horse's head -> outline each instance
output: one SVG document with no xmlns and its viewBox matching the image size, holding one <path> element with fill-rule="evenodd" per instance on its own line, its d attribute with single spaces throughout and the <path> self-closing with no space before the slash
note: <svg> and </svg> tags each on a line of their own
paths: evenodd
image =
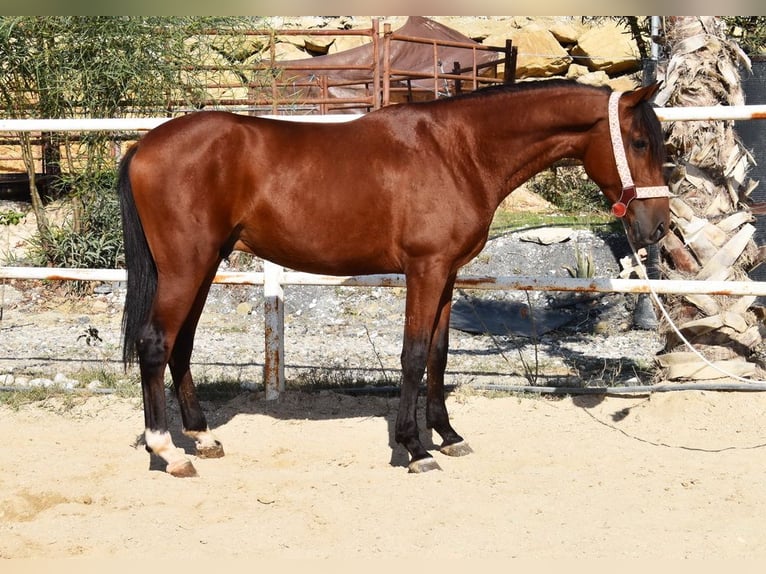
<svg viewBox="0 0 766 574">
<path fill-rule="evenodd" d="M 592 132 L 594 140 L 588 147 L 584 160 L 585 168 L 589 175 L 612 204 L 612 211 L 615 216 L 623 219 L 628 237 L 635 249 L 659 241 L 669 230 L 669 192 L 663 175 L 664 143 L 660 123 L 648 101 L 658 89 L 659 83 L 626 93 L 613 92 L 610 97 L 604 121 L 599 121 Z"/>
</svg>

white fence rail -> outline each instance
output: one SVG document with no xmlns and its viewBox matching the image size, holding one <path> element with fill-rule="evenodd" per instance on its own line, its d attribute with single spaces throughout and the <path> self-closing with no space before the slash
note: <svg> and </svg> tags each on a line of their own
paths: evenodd
<svg viewBox="0 0 766 574">
<path fill-rule="evenodd" d="M 283 286 L 287 285 L 404 286 L 404 275 L 375 275 L 336 277 L 288 271 L 269 262 L 265 262 L 263 272 L 219 272 L 213 282 L 224 284 L 263 285 L 265 301 L 265 349 L 264 382 L 266 398 L 275 399 L 284 388 L 284 317 Z M 741 296 L 746 295 L 766 296 L 766 282 L 723 281 L 636 280 L 601 278 L 584 279 L 516 276 L 462 276 L 457 279 L 456 287 L 492 290 L 533 290 L 647 293 L 651 290 L 664 294 L 708 294 Z M 58 131 L 148 131 L 172 118 L 116 118 L 112 119 L 52 119 L 0 120 L 0 131 L 19 132 Z M 119 269 L 84 269 L 0 267 L 0 279 L 45 280 L 69 280 L 119 282 L 126 280 L 126 271 Z M 766 104 L 753 106 L 664 108 L 655 108 L 659 121 L 745 120 L 766 119 Z M 322 116 L 264 116 L 283 120 L 298 121 L 339 122 L 357 119 L 359 115 L 326 115 Z"/>
<path fill-rule="evenodd" d="M 587 278 L 516 276 L 480 276 L 464 275 L 457 278 L 456 287 L 483 290 L 575 291 L 580 292 L 650 293 L 653 289 L 657 294 L 703 294 L 733 296 L 766 296 L 766 282 L 710 280 L 701 281 L 687 280 L 653 280 L 602 278 Z M 115 282 L 127 281 L 125 269 L 48 268 L 0 267 L 0 279 L 53 280 L 69 280 Z M 282 270 L 279 266 L 279 283 L 283 285 L 343 286 L 356 287 L 405 287 L 405 276 L 400 274 L 378 274 L 355 276 L 334 276 Z M 261 285 L 269 284 L 271 271 L 267 268 L 262 272 L 219 271 L 212 282 L 219 284 Z"/>
<path fill-rule="evenodd" d="M 13 132 L 61 131 L 148 131 L 173 118 L 114 118 L 102 119 L 84 118 L 82 119 L 0 119 L 0 131 Z M 750 105 L 748 106 L 715 106 L 672 108 L 654 108 L 660 121 L 746 120 L 766 119 L 766 105 Z M 361 117 L 361 115 L 346 114 L 333 114 L 331 115 L 298 115 L 286 116 L 264 115 L 260 117 L 291 121 L 333 123 L 350 121 Z"/>
</svg>

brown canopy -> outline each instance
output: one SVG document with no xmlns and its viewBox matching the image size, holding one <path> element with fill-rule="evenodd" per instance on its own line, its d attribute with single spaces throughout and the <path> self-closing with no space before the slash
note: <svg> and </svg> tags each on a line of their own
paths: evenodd
<svg viewBox="0 0 766 574">
<path fill-rule="evenodd" d="M 373 82 L 373 47 L 371 43 L 341 52 L 310 58 L 277 62 L 277 66 L 287 69 L 284 75 L 295 88 L 296 101 L 309 97 L 320 97 L 322 76 L 326 76 L 329 98 L 346 98 L 361 97 L 370 93 Z M 432 99 L 434 90 L 434 45 L 408 41 L 391 41 L 389 64 L 389 70 L 405 70 L 409 73 L 430 77 L 405 79 L 392 75 L 392 88 L 410 87 L 414 90 L 398 98 L 392 97 L 392 101 L 401 101 L 413 97 L 413 93 L 420 92 L 422 99 Z M 469 45 L 481 45 L 455 30 L 422 16 L 412 16 L 393 34 L 451 42 L 458 42 Z M 453 46 L 436 46 L 436 56 L 440 73 L 451 73 L 456 63 L 459 68 L 471 68 L 474 62 L 474 50 Z M 493 51 L 476 50 L 476 65 L 498 61 L 498 53 Z M 454 82 L 440 79 L 439 96 L 445 96 L 454 94 Z M 382 43 L 379 52 L 380 70 L 386 65 Z M 313 88 L 299 87 L 305 84 L 314 84 Z M 359 106 L 352 106 L 358 112 L 364 111 Z M 338 103 L 338 107 L 346 107 L 350 104 Z M 312 68 L 299 71 L 291 68 Z M 367 69 L 347 69 L 355 66 Z M 471 88 L 466 81 L 466 90 Z"/>
</svg>

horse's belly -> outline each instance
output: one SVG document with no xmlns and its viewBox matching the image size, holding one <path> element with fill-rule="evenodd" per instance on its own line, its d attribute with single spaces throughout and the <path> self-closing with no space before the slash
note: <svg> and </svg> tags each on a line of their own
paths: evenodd
<svg viewBox="0 0 766 574">
<path fill-rule="evenodd" d="M 234 250 L 243 251 L 297 271 L 327 275 L 359 275 L 381 273 L 393 273 L 401 271 L 396 259 L 378 249 L 361 247 L 357 244 L 346 248 L 340 243 L 330 247 L 302 246 L 294 243 L 281 245 L 274 241 L 259 244 L 245 240 L 237 240 L 234 245 Z"/>
</svg>

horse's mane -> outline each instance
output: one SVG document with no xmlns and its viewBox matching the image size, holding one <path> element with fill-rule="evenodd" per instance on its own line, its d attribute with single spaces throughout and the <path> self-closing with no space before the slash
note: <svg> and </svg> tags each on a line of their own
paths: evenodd
<svg viewBox="0 0 766 574">
<path fill-rule="evenodd" d="M 499 93 L 515 93 L 540 90 L 563 88 L 570 88 L 608 92 L 612 90 L 607 86 L 596 86 L 580 83 L 575 80 L 559 78 L 553 78 L 549 79 L 518 82 L 511 84 L 494 84 L 480 88 L 474 91 L 454 96 L 448 99 L 456 100 L 490 96 Z"/>
<path fill-rule="evenodd" d="M 565 88 L 600 91 L 608 94 L 613 90 L 607 86 L 596 86 L 579 83 L 575 80 L 558 78 L 547 79 L 521 82 L 510 84 L 495 84 L 480 88 L 474 91 L 450 97 L 438 101 L 455 101 L 489 97 L 501 93 L 519 93 L 532 91 Z M 635 109 L 634 119 L 645 129 L 649 140 L 649 147 L 656 162 L 661 164 L 665 159 L 665 152 L 664 135 L 659 121 L 650 102 L 643 101 Z"/>
<path fill-rule="evenodd" d="M 654 111 L 653 104 L 647 101 L 644 101 L 634 109 L 635 116 L 635 120 L 644 127 L 649 140 L 649 148 L 654 158 L 655 162 L 660 164 L 664 163 L 666 156 L 664 133 L 661 124 Z"/>
</svg>

